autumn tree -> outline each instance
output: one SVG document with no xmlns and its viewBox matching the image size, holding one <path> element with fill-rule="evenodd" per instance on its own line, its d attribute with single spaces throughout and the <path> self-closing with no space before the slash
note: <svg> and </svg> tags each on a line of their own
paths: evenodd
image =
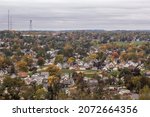
<svg viewBox="0 0 150 117">
<path fill-rule="evenodd" d="M 112 59 L 115 59 L 119 57 L 118 51 L 117 53 L 116 51 L 112 53 Z"/>
<path fill-rule="evenodd" d="M 100 51 L 97 53 L 97 59 L 99 60 L 103 59 L 104 55 L 104 52 Z"/>
<path fill-rule="evenodd" d="M 89 60 L 94 60 L 98 57 L 97 54 L 93 53 L 94 54 L 89 54 Z"/>
<path fill-rule="evenodd" d="M 0 55 L 0 68 L 1 70 L 4 66 L 5 59 L 4 56 Z"/>
<path fill-rule="evenodd" d="M 150 89 L 147 85 L 143 87 L 144 88 L 140 90 L 140 99 L 143 100 L 150 100 Z"/>
<path fill-rule="evenodd" d="M 56 99 L 57 99 L 57 96 L 60 88 L 59 81 L 60 83 L 60 78 L 54 75 L 50 76 L 49 75 L 48 82 L 48 99 L 53 99 L 51 100 Z"/>
<path fill-rule="evenodd" d="M 121 52 L 120 59 L 123 61 L 127 61 L 128 59 L 127 53 L 125 52 Z"/>
<path fill-rule="evenodd" d="M 47 67 L 46 71 L 50 73 L 49 74 L 51 77 L 52 75 L 59 76 L 61 71 L 59 67 L 53 64 L 51 64 Z"/>
<path fill-rule="evenodd" d="M 144 66 L 146 69 L 150 69 L 150 64 L 149 60 L 150 62 L 150 57 L 147 57 L 145 61 L 144 62 Z"/>
<path fill-rule="evenodd" d="M 20 62 L 19 60 L 16 64 L 17 69 L 20 71 L 27 72 L 28 71 L 27 62 L 26 62 L 22 60 Z"/>
<path fill-rule="evenodd" d="M 30 55 L 24 55 L 22 58 L 22 60 L 26 62 L 28 66 L 32 66 L 33 60 L 32 56 Z"/>
<path fill-rule="evenodd" d="M 74 63 L 75 62 L 75 58 L 74 57 L 70 57 L 70 59 L 69 57 L 67 63 L 70 64 Z"/>
<path fill-rule="evenodd" d="M 51 64 L 47 67 L 46 71 L 49 72 L 50 77 L 49 75 L 48 80 L 48 99 L 56 99 L 57 97 L 58 91 L 59 93 L 59 89 L 60 75 L 61 71 L 59 67 L 53 64 Z"/>
<path fill-rule="evenodd" d="M 84 73 L 81 72 L 76 75 L 78 76 L 75 76 L 74 80 L 78 90 L 79 90 L 83 91 L 86 86 L 86 83 L 84 81 L 84 75 L 85 77 Z"/>
</svg>

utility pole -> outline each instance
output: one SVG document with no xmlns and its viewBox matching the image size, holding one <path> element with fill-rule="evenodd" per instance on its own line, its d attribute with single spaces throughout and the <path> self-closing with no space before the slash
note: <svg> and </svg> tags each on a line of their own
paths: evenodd
<svg viewBox="0 0 150 117">
<path fill-rule="evenodd" d="M 32 31 L 32 20 L 30 20 L 29 30 Z"/>
<path fill-rule="evenodd" d="M 10 30 L 12 30 L 12 27 L 13 23 L 12 25 L 13 20 L 12 22 L 12 16 L 10 16 Z"/>
</svg>

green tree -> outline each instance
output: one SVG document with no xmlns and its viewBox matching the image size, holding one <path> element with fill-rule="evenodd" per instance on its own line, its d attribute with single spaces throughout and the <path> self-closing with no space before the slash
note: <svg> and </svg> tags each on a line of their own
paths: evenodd
<svg viewBox="0 0 150 117">
<path fill-rule="evenodd" d="M 131 82 L 133 86 L 133 88 L 134 88 L 136 92 L 140 92 L 139 91 L 142 87 L 141 81 L 141 77 L 135 76 L 137 77 L 133 77 L 131 78 Z"/>
<path fill-rule="evenodd" d="M 16 100 L 20 99 L 19 92 L 20 94 L 21 88 L 21 87 L 25 85 L 25 82 L 19 78 L 13 78 L 13 79 L 9 77 L 5 77 L 3 81 L 3 82 L 2 86 L 5 91 L 4 91 L 3 95 L 5 100 L 6 99 L 18 99 Z M 7 93 L 5 93 L 6 89 L 7 91 Z"/>
<path fill-rule="evenodd" d="M 39 89 L 35 92 L 34 99 L 38 100 L 42 100 L 46 99 L 47 93 L 47 92 L 44 88 L 40 88 L 42 89 Z"/>
<path fill-rule="evenodd" d="M 45 62 L 44 58 L 43 57 L 39 57 L 37 63 L 39 66 L 43 66 Z"/>
<path fill-rule="evenodd" d="M 64 47 L 64 56 L 69 57 L 71 57 L 73 54 L 73 48 L 71 44 L 67 43 L 66 43 Z"/>
<path fill-rule="evenodd" d="M 64 56 L 61 54 L 57 55 L 56 54 L 55 60 L 55 64 L 59 63 L 63 63 Z"/>
<path fill-rule="evenodd" d="M 19 95 L 20 99 L 29 100 L 33 99 L 33 96 L 35 92 L 34 88 L 31 86 L 25 85 L 27 86 L 23 86 L 21 87 Z"/>
</svg>

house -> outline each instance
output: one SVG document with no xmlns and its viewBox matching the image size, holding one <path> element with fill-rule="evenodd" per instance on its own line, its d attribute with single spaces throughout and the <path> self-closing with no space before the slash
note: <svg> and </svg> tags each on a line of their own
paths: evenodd
<svg viewBox="0 0 150 117">
<path fill-rule="evenodd" d="M 82 70 L 86 70 L 86 68 L 85 67 L 81 67 L 78 69 Z"/>
<path fill-rule="evenodd" d="M 84 63 L 84 67 L 87 69 L 91 67 L 90 66 L 88 63 Z"/>
<path fill-rule="evenodd" d="M 49 74 L 49 72 L 42 72 L 41 71 L 40 76 L 44 78 L 48 78 Z"/>
<path fill-rule="evenodd" d="M 5 75 L 9 73 L 5 70 L 0 70 L 0 76 L 4 76 Z"/>
<path fill-rule="evenodd" d="M 119 69 L 116 67 L 114 67 L 113 70 L 116 71 Z"/>
<path fill-rule="evenodd" d="M 62 67 L 62 68 L 66 69 L 69 68 L 69 64 L 68 63 L 64 63 Z"/>
<path fill-rule="evenodd" d="M 130 90 L 125 89 L 121 89 L 119 92 L 120 95 L 126 95 L 131 93 Z"/>
<path fill-rule="evenodd" d="M 97 67 L 92 67 L 92 70 L 98 70 Z"/>
<path fill-rule="evenodd" d="M 31 78 L 24 78 L 24 80 L 27 85 L 31 84 L 32 80 Z"/>
<path fill-rule="evenodd" d="M 19 72 L 18 75 L 18 77 L 22 78 L 26 78 L 28 75 L 28 73 L 26 72 Z"/>
<path fill-rule="evenodd" d="M 58 63 L 57 65 L 61 70 L 63 66 L 62 65 L 62 64 Z"/>
<path fill-rule="evenodd" d="M 60 83 L 61 83 L 63 87 L 67 87 L 72 86 L 75 84 L 74 80 L 71 78 L 70 78 L 69 74 L 64 74 L 61 78 Z"/>
<path fill-rule="evenodd" d="M 84 62 L 79 59 L 76 60 L 76 61 L 79 66 L 83 66 L 84 64 Z"/>
<path fill-rule="evenodd" d="M 107 88 L 111 91 L 116 91 L 118 89 L 116 87 L 112 86 L 111 86 Z"/>
<path fill-rule="evenodd" d="M 147 71 L 145 74 L 146 77 L 150 78 L 150 71 Z"/>
<path fill-rule="evenodd" d="M 11 78 L 16 78 L 17 77 L 14 73 L 13 75 L 12 73 Z"/>
<path fill-rule="evenodd" d="M 3 82 L 4 77 L 0 77 L 0 83 L 4 83 Z"/>
<path fill-rule="evenodd" d="M 133 93 L 131 95 L 131 99 L 136 100 L 140 99 L 139 98 L 139 94 Z"/>
<path fill-rule="evenodd" d="M 71 66 L 70 68 L 69 66 L 69 70 L 75 70 L 75 67 Z"/>
<path fill-rule="evenodd" d="M 67 79 L 63 79 L 59 82 L 65 87 L 73 86 L 75 83 L 73 79 L 71 78 L 65 78 Z"/>
<path fill-rule="evenodd" d="M 48 79 L 44 78 L 42 81 L 43 87 L 47 89 L 48 87 Z"/>
<path fill-rule="evenodd" d="M 88 78 L 84 78 L 84 80 L 87 84 L 88 86 L 93 87 L 97 86 L 98 84 L 98 80 L 94 79 L 88 79 L 90 78 L 86 79 Z"/>
</svg>

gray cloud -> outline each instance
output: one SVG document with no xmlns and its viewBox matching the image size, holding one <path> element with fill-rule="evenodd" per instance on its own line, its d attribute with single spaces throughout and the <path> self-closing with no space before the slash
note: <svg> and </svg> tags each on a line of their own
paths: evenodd
<svg viewBox="0 0 150 117">
<path fill-rule="evenodd" d="M 13 21 L 13 28 L 18 30 L 19 29 L 28 29 L 29 27 L 29 20 L 32 19 L 33 21 L 33 29 L 59 30 L 62 29 L 106 29 L 110 30 L 117 29 L 149 29 L 150 23 L 150 1 L 148 0 L 79 0 L 81 1 L 73 0 L 31 0 L 33 1 L 27 0 L 0 0 L 1 4 L 0 5 L 0 29 L 2 30 L 7 28 L 7 10 L 10 9 L 10 11 Z"/>
</svg>

